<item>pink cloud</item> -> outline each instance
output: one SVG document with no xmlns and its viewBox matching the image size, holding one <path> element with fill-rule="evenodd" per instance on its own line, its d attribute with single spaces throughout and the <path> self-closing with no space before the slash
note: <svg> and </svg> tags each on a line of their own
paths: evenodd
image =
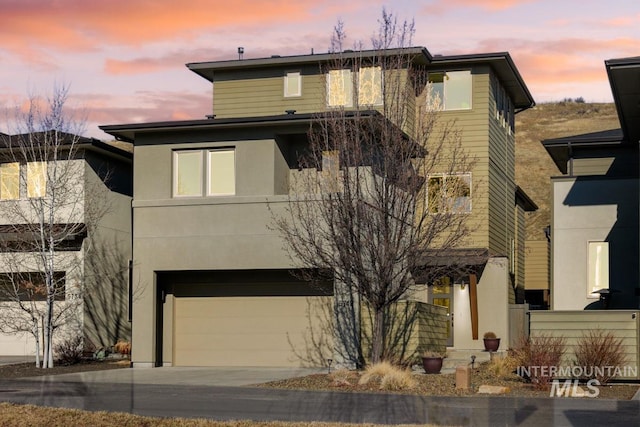
<svg viewBox="0 0 640 427">
<path fill-rule="evenodd" d="M 496 11 L 509 9 L 520 5 L 533 2 L 535 0 L 436 0 L 424 8 L 424 12 L 441 14 L 452 10 L 467 7 L 471 7 L 478 8 L 490 11 Z"/>
</svg>

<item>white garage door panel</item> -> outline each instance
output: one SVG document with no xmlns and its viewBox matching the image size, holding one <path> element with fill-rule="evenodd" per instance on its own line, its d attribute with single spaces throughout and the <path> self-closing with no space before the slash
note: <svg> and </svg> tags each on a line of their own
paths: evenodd
<svg viewBox="0 0 640 427">
<path fill-rule="evenodd" d="M 302 366 L 308 364 L 296 354 L 309 355 L 308 345 L 313 329 L 314 336 L 327 335 L 329 327 L 320 320 L 323 308 L 330 307 L 332 297 L 297 297 L 179 297 L 175 299 L 174 365 L 179 366 Z"/>
</svg>

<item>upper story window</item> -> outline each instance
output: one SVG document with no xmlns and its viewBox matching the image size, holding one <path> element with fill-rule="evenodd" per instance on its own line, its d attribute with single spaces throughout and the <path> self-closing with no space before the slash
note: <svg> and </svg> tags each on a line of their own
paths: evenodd
<svg viewBox="0 0 640 427">
<path fill-rule="evenodd" d="M 27 197 L 44 197 L 46 192 L 46 180 L 47 176 L 46 169 L 46 162 L 29 162 L 27 165 Z"/>
<path fill-rule="evenodd" d="M 353 82 L 351 69 L 340 69 L 338 70 L 330 70 L 326 76 L 327 98 L 327 106 L 332 107 L 349 107 L 353 106 Z"/>
<path fill-rule="evenodd" d="M 513 104 L 506 90 L 496 82 L 494 88 L 494 96 L 496 104 L 496 119 L 500 122 L 502 126 L 508 128 L 509 132 L 513 132 L 514 128 L 514 123 L 515 121 Z"/>
<path fill-rule="evenodd" d="M 8 200 L 19 199 L 20 195 L 20 164 L 16 161 L 11 163 L 6 163 L 0 164 L 0 200 Z"/>
<path fill-rule="evenodd" d="M 429 73 L 428 78 L 430 88 L 430 92 L 427 101 L 429 106 L 444 110 L 464 110 L 472 108 L 472 76 L 470 70 L 460 71 L 439 72 Z"/>
<path fill-rule="evenodd" d="M 235 194 L 235 149 L 213 149 L 211 150 L 189 150 L 173 151 L 173 168 L 174 174 L 173 193 L 174 197 L 201 197 L 205 195 L 210 196 L 231 195 Z"/>
<path fill-rule="evenodd" d="M 462 173 L 460 174 L 450 174 L 432 175 L 428 177 L 427 200 L 427 206 L 430 213 L 442 213 L 446 212 L 463 213 L 471 213 L 471 173 Z"/>
<path fill-rule="evenodd" d="M 358 101 L 359 105 L 382 105 L 383 101 L 382 92 L 382 74 L 381 67 L 361 67 L 358 73 Z"/>
<path fill-rule="evenodd" d="M 15 200 L 21 198 L 21 176 L 26 177 L 26 185 L 27 197 L 34 198 L 46 196 L 47 174 L 47 162 L 30 162 L 21 165 L 19 162 L 0 163 L 0 200 Z M 26 168 L 26 174 L 23 168 L 23 174 L 21 175 L 21 167 Z"/>
<path fill-rule="evenodd" d="M 302 81 L 301 74 L 298 70 L 294 72 L 286 72 L 284 79 L 284 97 L 297 97 L 301 96 L 301 91 Z"/>
<path fill-rule="evenodd" d="M 352 107 L 354 104 L 354 84 L 357 84 L 357 96 L 359 105 L 383 105 L 382 82 L 382 72 L 381 67 L 361 67 L 357 73 L 357 81 L 354 81 L 354 73 L 349 69 L 331 70 L 326 74 L 327 94 L 327 106 L 332 107 Z"/>
</svg>

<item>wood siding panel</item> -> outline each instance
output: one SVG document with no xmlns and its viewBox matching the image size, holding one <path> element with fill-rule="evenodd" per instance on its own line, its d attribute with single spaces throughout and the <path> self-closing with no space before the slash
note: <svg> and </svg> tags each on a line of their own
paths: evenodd
<svg viewBox="0 0 640 427">
<path fill-rule="evenodd" d="M 294 110 L 298 113 L 310 113 L 324 110 L 324 75 L 320 74 L 318 69 L 307 68 L 302 70 L 287 69 L 247 72 L 235 76 L 223 74 L 216 76 L 214 80 L 214 90 L 213 107 L 216 118 L 246 117 L 284 114 L 286 110 Z M 298 97 L 284 97 L 284 76 L 287 71 L 302 71 L 302 95 Z"/>
<path fill-rule="evenodd" d="M 550 271 L 549 267 L 550 257 L 550 246 L 547 240 L 538 241 L 528 240 L 525 243 L 526 262 L 525 267 L 525 289 L 530 290 L 548 290 L 550 282 Z"/>
</svg>

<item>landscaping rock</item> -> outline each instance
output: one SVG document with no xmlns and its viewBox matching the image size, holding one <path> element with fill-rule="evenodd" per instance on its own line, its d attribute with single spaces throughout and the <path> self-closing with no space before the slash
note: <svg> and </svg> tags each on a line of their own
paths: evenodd
<svg viewBox="0 0 640 427">
<path fill-rule="evenodd" d="M 482 394 L 505 394 L 509 393 L 510 389 L 507 387 L 501 386 L 481 385 L 479 388 L 477 393 Z"/>
</svg>

